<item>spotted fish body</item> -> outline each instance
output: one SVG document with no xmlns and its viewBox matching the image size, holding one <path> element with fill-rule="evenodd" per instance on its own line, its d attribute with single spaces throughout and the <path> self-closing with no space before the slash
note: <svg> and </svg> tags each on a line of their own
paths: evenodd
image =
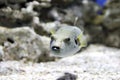
<svg viewBox="0 0 120 80">
<path fill-rule="evenodd" d="M 51 53 L 52 54 L 55 56 L 60 57 L 64 57 L 75 54 L 77 52 L 82 48 L 80 47 L 85 47 L 86 46 L 86 42 L 84 38 L 83 40 L 84 35 L 83 37 L 83 31 L 78 28 L 74 26 L 66 26 L 62 27 L 56 31 L 56 32 L 52 34 L 51 39 L 50 45 Z"/>
</svg>

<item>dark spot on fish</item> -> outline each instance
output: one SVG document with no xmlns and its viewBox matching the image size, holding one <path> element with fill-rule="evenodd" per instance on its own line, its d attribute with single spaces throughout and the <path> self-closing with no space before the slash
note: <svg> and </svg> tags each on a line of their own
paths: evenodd
<svg viewBox="0 0 120 80">
<path fill-rule="evenodd" d="M 69 41 L 70 43 L 70 38 L 66 38 L 65 40 L 64 38 L 64 42 L 68 43 Z"/>
</svg>

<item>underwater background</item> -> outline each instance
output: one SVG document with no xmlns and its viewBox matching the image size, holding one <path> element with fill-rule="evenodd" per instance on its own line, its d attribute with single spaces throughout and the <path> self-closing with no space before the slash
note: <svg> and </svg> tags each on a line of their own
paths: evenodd
<svg viewBox="0 0 120 80">
<path fill-rule="evenodd" d="M 0 80 L 24 80 L 22 79 L 29 80 L 94 80 L 120 80 L 120 0 L 0 0 Z M 84 31 L 84 34 L 88 43 L 86 47 L 81 50 L 76 54 L 72 56 L 61 58 L 55 57 L 50 55 L 50 40 L 51 30 L 60 28 L 58 26 L 62 26 L 63 24 L 77 27 Z"/>
</svg>

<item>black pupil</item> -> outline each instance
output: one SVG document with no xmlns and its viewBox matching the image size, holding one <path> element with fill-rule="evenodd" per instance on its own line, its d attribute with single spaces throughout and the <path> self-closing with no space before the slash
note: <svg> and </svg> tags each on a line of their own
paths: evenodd
<svg viewBox="0 0 120 80">
<path fill-rule="evenodd" d="M 75 43 L 76 45 L 80 45 L 80 43 L 78 39 L 75 39 Z"/>
<path fill-rule="evenodd" d="M 78 44 L 77 38 L 76 40 L 75 38 L 75 43 Z"/>
<path fill-rule="evenodd" d="M 51 40 L 54 40 L 54 37 L 52 35 Z"/>
<path fill-rule="evenodd" d="M 51 38 L 50 45 L 51 45 L 54 39 L 53 35 Z"/>
</svg>

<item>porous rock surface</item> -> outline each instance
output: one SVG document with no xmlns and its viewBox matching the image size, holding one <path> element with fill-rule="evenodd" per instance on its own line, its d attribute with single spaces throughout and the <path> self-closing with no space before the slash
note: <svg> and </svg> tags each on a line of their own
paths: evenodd
<svg viewBox="0 0 120 80">
<path fill-rule="evenodd" d="M 28 61 L 38 62 L 41 61 L 53 60 L 54 58 L 49 56 L 48 51 L 49 53 L 49 47 L 48 49 L 49 45 L 50 39 L 44 36 L 40 36 L 35 33 L 34 30 L 28 27 L 16 28 L 11 29 L 2 27 L 0 27 L 0 46 L 1 44 L 0 49 L 0 59 L 5 60 L 3 61 L 10 60 L 19 60 L 26 59 Z"/>
<path fill-rule="evenodd" d="M 101 7 L 96 3 L 92 1 L 97 1 L 95 0 L 0 0 L 0 26 L 2 26 L 12 28 L 18 27 L 27 26 L 34 28 L 37 33 L 41 35 L 48 35 L 47 31 L 43 29 L 43 27 L 47 27 L 40 24 L 45 24 L 46 26 L 49 22 L 53 23 L 56 21 L 57 21 L 64 24 L 73 25 L 80 27 L 82 26 L 84 29 L 86 34 L 89 38 L 88 42 L 91 43 L 101 43 L 110 46 L 120 48 L 120 11 L 119 9 L 120 5 L 120 1 L 118 0 L 107 0 L 107 4 L 106 2 L 105 6 Z M 76 20 L 76 18 L 78 18 L 77 22 Z M 76 24 L 73 23 L 75 23 L 76 21 Z M 7 20 L 7 24 L 6 22 Z"/>
<path fill-rule="evenodd" d="M 118 49 L 111 48 L 100 45 L 91 45 L 84 51 L 79 54 L 77 54 L 73 56 L 67 57 L 54 62 L 50 62 L 32 63 L 25 63 L 17 61 L 8 61 L 0 62 L 0 80 L 119 80 L 120 78 L 120 50 Z"/>
</svg>

